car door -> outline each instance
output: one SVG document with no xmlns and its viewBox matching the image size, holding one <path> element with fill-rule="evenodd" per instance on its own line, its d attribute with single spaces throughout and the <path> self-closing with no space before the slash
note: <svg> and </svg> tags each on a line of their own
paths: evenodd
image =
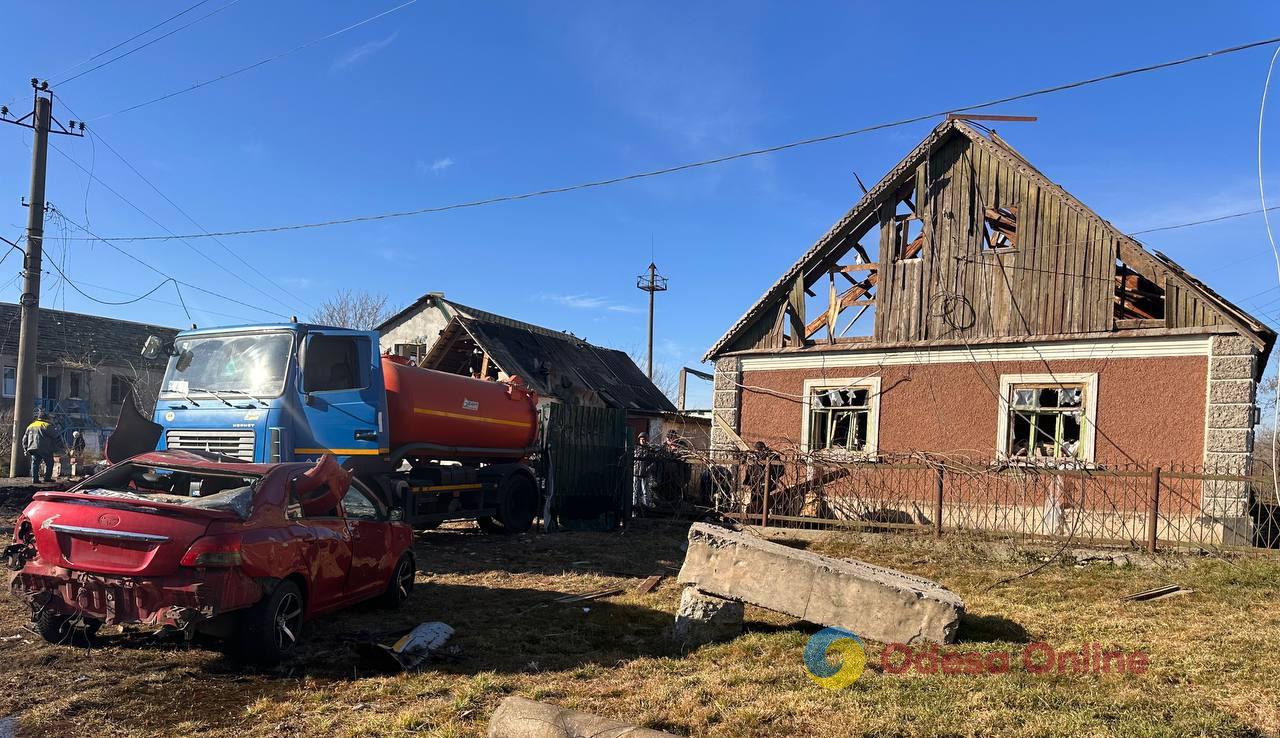
<svg viewBox="0 0 1280 738">
<path fill-rule="evenodd" d="M 347 331 L 310 331 L 304 342 L 301 365 L 305 428 L 300 428 L 294 453 L 296 458 L 306 458 L 328 453 L 337 456 L 341 463 L 351 457 L 377 456 L 386 435 L 381 411 L 383 395 L 379 361 L 372 338 L 366 334 Z"/>
<path fill-rule="evenodd" d="M 390 525 L 383 510 L 369 490 L 360 483 L 353 480 L 342 502 L 352 544 L 352 559 L 346 582 L 346 595 L 348 599 L 361 599 L 381 593 L 386 587 L 392 575 L 394 563 Z"/>
<path fill-rule="evenodd" d="M 309 613 L 313 615 L 340 606 L 346 598 L 346 583 L 353 556 L 353 549 L 350 531 L 339 507 L 323 510 L 305 511 L 296 494 L 291 490 L 287 513 L 292 529 L 302 536 L 305 546 L 304 560 L 308 563 L 307 601 Z"/>
</svg>

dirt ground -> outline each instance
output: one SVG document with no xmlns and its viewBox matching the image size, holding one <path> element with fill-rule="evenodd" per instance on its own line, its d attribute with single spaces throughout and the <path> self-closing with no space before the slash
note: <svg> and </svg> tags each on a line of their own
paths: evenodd
<svg viewBox="0 0 1280 738">
<path fill-rule="evenodd" d="M 13 599 L 0 600 L 0 715 L 16 718 L 20 735 L 169 736 L 480 736 L 500 699 L 514 693 L 689 736 L 983 736 L 1280 735 L 1280 565 L 1272 561 L 1162 558 L 1141 567 L 1056 561 L 1030 576 L 990 586 L 1037 566 L 1034 556 L 992 556 L 990 547 L 958 538 L 829 535 L 797 544 L 835 555 L 856 557 L 940 580 L 963 596 L 968 606 L 959 643 L 942 652 L 1012 653 L 1037 640 L 1060 650 L 1092 643 L 1147 653 L 1151 669 L 1144 675 L 1032 675 L 1017 667 L 1003 675 L 892 674 L 880 669 L 882 646 L 868 644 L 868 671 L 849 688 L 831 692 L 808 681 L 800 654 L 814 627 L 749 607 L 747 632 L 736 640 L 683 653 L 666 637 L 681 591 L 671 575 L 649 595 L 632 591 L 649 574 L 673 575 L 683 556 L 684 523 L 643 520 L 627 532 L 488 537 L 462 525 L 420 535 L 417 547 L 420 569 L 414 594 L 402 610 L 389 612 L 366 606 L 310 623 L 300 652 L 275 672 L 244 671 L 210 648 L 156 642 L 140 634 L 105 629 L 94 649 L 48 646 L 26 628 L 25 609 Z M 361 663 L 344 635 L 401 630 L 431 619 L 454 625 L 459 654 L 410 674 L 382 674 Z M 1173 581 L 1196 592 L 1156 602 L 1121 602 L 1120 596 Z M 0 524 L 10 526 L 30 490 L 0 489 Z M 552 603 L 555 596 L 596 591 L 616 584 L 629 588 L 622 596 L 572 604 Z"/>
</svg>

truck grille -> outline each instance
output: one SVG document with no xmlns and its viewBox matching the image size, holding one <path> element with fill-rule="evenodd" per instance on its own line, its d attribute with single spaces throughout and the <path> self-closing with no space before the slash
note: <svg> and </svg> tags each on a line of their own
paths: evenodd
<svg viewBox="0 0 1280 738">
<path fill-rule="evenodd" d="M 251 462 L 254 460 L 255 442 L 254 430 L 209 430 L 171 429 L 166 432 L 166 445 L 168 449 L 212 452 Z"/>
</svg>

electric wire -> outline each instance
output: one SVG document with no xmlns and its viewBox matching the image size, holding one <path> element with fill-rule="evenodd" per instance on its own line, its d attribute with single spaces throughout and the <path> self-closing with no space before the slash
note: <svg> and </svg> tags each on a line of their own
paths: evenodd
<svg viewBox="0 0 1280 738">
<path fill-rule="evenodd" d="M 92 240 L 100 241 L 128 258 L 162 276 L 173 280 L 175 284 L 215 297 L 219 299 L 282 318 L 286 319 L 290 316 L 275 312 L 259 305 L 255 305 L 197 285 L 176 278 L 117 245 L 101 238 L 85 226 L 69 218 L 56 207 L 51 210 L 72 226 L 92 237 Z M 179 299 L 185 303 L 179 290 Z"/>
<path fill-rule="evenodd" d="M 157 194 L 167 202 L 193 225 L 207 233 L 208 231 L 187 212 L 140 171 L 99 133 L 92 129 L 88 131 L 91 143 L 99 140 L 118 159 Z M 276 282 L 219 239 L 213 238 L 216 244 L 274 288 L 279 290 L 308 308 L 314 310 L 316 306 Z M 80 116 L 66 102 L 61 96 L 55 94 L 54 97 L 75 115 Z M 85 222 L 88 224 L 87 207 Z M 90 171 L 90 182 L 94 178 Z"/>
<path fill-rule="evenodd" d="M 86 70 L 80 72 L 70 77 L 58 81 L 54 86 L 59 86 L 64 85 L 127 57 L 179 32 L 221 12 L 237 4 L 241 0 L 231 0 L 231 1 L 207 14 L 199 17 L 192 21 L 169 31 L 132 49 L 107 60 Z M 203 4 L 202 2 L 196 5 Z"/>
<path fill-rule="evenodd" d="M 1266 200 L 1263 165 L 1264 118 L 1270 83 L 1277 59 L 1280 55 L 1280 48 L 1276 49 L 1269 62 L 1261 98 L 1258 119 L 1257 146 L 1257 168 L 1259 195 L 1267 237 L 1271 247 L 1277 272 L 1277 279 L 1280 283 L 1280 252 L 1271 228 Z M 1277 463 L 1280 459 L 1280 443 L 1277 443 L 1277 436 L 1280 431 L 1280 402 L 1276 402 L 1273 409 L 1272 446 L 1272 470 L 1273 492 L 1280 493 L 1280 467 Z"/>
<path fill-rule="evenodd" d="M 230 78 L 285 57 L 316 44 L 350 31 L 414 4 L 418 0 L 408 0 L 406 2 L 333 32 L 311 40 L 275 55 L 236 69 L 213 78 L 119 110 L 90 119 L 96 122 L 113 116 L 133 111 L 204 87 Z"/>
<path fill-rule="evenodd" d="M 908 125 L 943 116 L 975 110 L 1079 88 L 1103 82 L 1169 68 L 1269 45 L 1280 43 L 1280 36 L 1207 52 L 1188 57 L 1109 73 L 1085 79 L 980 102 L 854 129 L 657 169 L 598 180 L 439 206 L 298 224 L 252 228 L 232 229 L 210 233 L 181 236 L 156 236 L 110 237 L 120 241 L 170 240 L 178 238 L 224 237 L 290 231 L 421 215 L 523 200 L 545 196 L 601 187 L 676 173 L 859 135 Z"/>
<path fill-rule="evenodd" d="M 159 28 L 210 1 L 211 0 L 200 0 L 193 5 L 137 34 L 126 39 L 103 51 L 96 54 L 49 77 L 56 79 L 121 47 Z"/>
<path fill-rule="evenodd" d="M 242 275 L 231 269 L 192 244 L 186 238 L 176 237 L 178 241 L 186 246 L 193 252 L 239 281 L 246 286 L 287 309 L 295 309 L 278 297 L 250 282 Z M 88 176 L 144 217 L 159 227 L 172 233 L 172 231 L 100 178 L 90 172 L 71 156 L 53 144 L 49 143 L 50 148 L 70 162 Z M 88 240 L 102 240 L 95 238 Z"/>
</svg>

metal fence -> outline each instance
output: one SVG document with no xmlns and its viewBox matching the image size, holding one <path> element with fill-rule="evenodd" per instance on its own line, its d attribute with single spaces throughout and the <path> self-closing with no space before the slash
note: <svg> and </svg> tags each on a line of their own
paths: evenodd
<svg viewBox="0 0 1280 738">
<path fill-rule="evenodd" d="M 717 452 L 714 461 L 689 455 L 658 466 L 658 501 L 669 508 L 709 508 L 746 523 L 771 527 L 924 532 L 942 536 L 947 531 L 984 532 L 1022 538 L 1069 539 L 1080 543 L 1157 549 L 1169 547 L 1264 550 L 1280 548 L 1280 508 L 1271 481 L 1226 470 L 1187 465 L 1074 466 L 1070 467 L 962 460 L 919 454 L 890 461 L 842 461 L 800 453 L 786 454 L 771 452 Z"/>
</svg>

